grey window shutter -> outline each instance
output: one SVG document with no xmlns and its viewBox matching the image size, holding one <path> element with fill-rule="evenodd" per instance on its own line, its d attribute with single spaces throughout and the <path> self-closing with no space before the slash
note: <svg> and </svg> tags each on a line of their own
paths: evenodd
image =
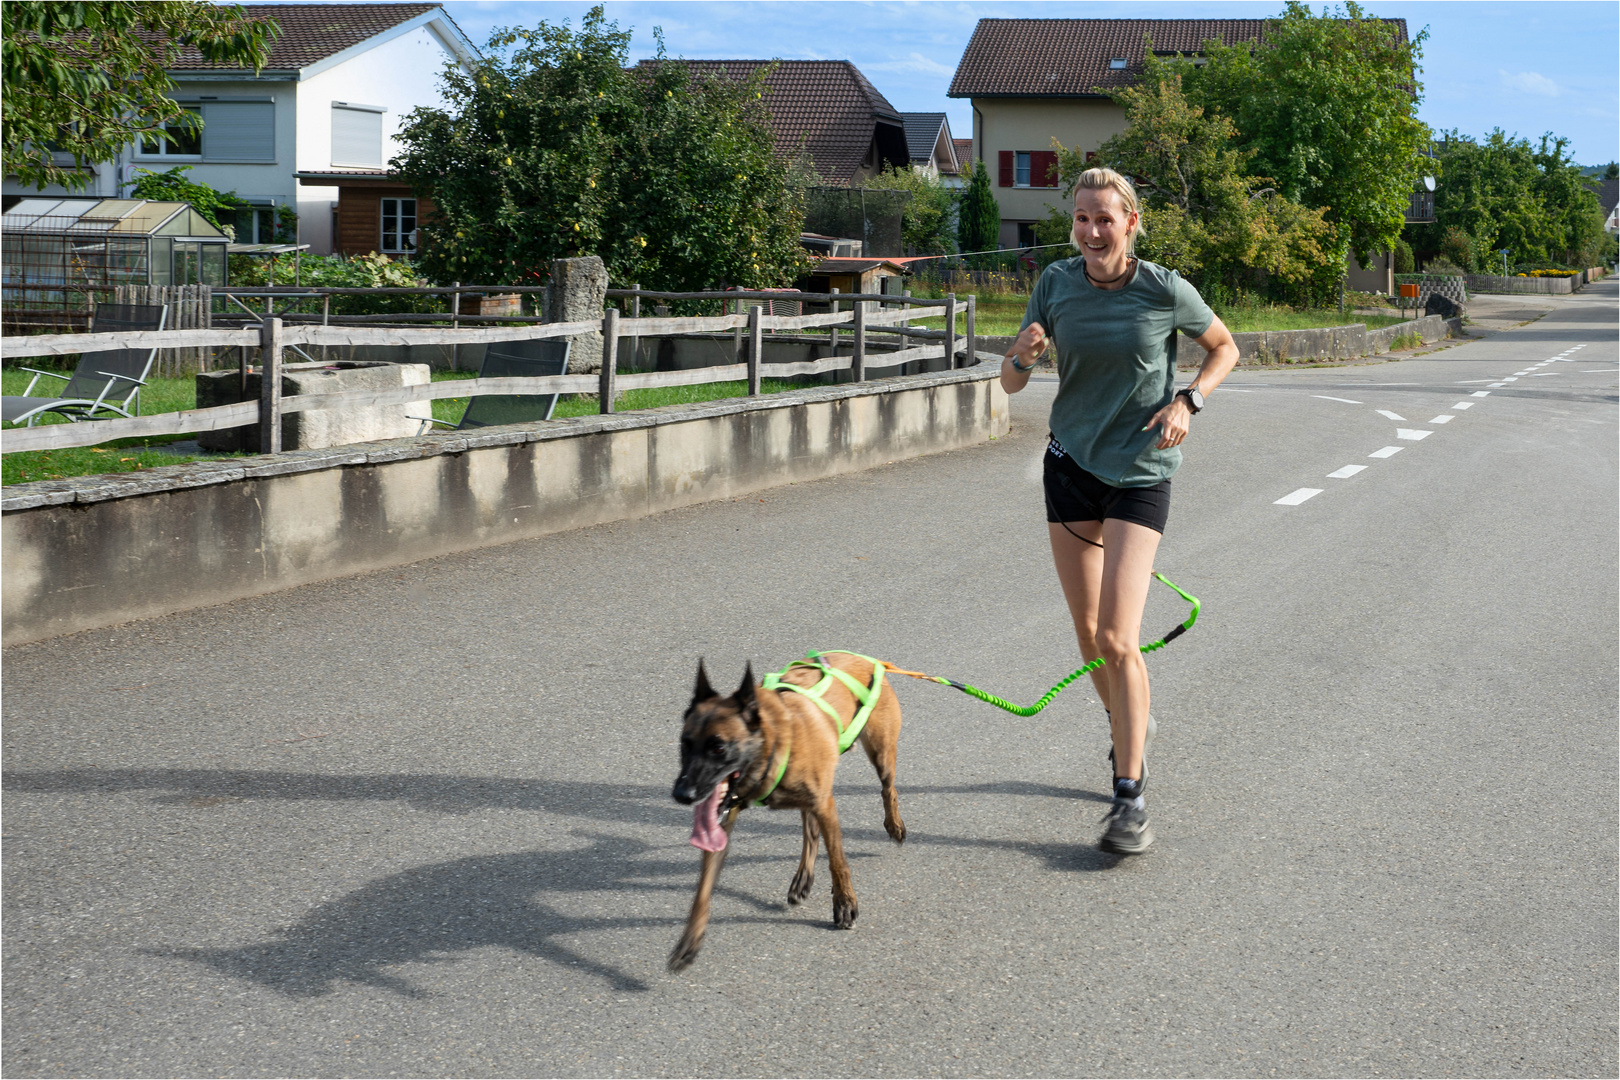
<svg viewBox="0 0 1620 1080">
<path fill-rule="evenodd" d="M 203 156 L 205 161 L 228 162 L 272 162 L 276 161 L 274 104 L 269 102 L 204 102 L 203 107 Z"/>
<path fill-rule="evenodd" d="M 382 111 L 365 108 L 347 107 L 334 104 L 332 111 L 332 133 L 331 164 L 381 167 L 382 163 Z"/>
</svg>

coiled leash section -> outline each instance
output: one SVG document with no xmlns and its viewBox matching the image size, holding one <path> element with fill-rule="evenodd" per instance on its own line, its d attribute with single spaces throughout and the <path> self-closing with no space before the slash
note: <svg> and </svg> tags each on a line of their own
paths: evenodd
<svg viewBox="0 0 1620 1080">
<path fill-rule="evenodd" d="M 905 670 L 884 661 L 882 666 L 891 672 L 952 687 L 971 696 L 1021 717 L 1030 717 L 1040 712 L 1066 688 L 1081 677 L 1105 665 L 1105 659 L 1098 658 L 1077 669 L 1052 688 L 1032 706 L 1020 706 L 980 689 L 958 681 Z M 1164 647 L 1191 628 L 1195 623 L 1200 611 L 1200 600 L 1155 571 L 1152 576 L 1170 588 L 1191 605 L 1191 611 L 1187 619 L 1157 640 L 1140 647 L 1140 652 L 1149 653 Z"/>
</svg>

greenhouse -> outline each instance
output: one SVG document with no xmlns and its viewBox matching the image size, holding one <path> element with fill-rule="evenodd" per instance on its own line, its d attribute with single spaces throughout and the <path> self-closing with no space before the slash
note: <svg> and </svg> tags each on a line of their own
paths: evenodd
<svg viewBox="0 0 1620 1080">
<path fill-rule="evenodd" d="M 24 198 L 0 216 L 0 282 L 4 289 L 7 322 L 52 322 L 88 311 L 91 301 L 113 302 L 118 285 L 226 285 L 228 238 L 187 203 L 124 199 Z"/>
</svg>

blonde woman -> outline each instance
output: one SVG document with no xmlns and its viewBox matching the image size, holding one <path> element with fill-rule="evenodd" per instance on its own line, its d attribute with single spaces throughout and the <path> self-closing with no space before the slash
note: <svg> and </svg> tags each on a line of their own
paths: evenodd
<svg viewBox="0 0 1620 1080">
<path fill-rule="evenodd" d="M 1134 241 L 1141 229 L 1138 199 L 1130 181 L 1111 169 L 1089 169 L 1080 176 L 1075 193 L 1071 239 L 1079 255 L 1049 266 L 1033 289 L 1020 334 L 1003 363 L 999 379 L 1009 394 L 1022 390 L 1049 344 L 1055 346 L 1059 386 L 1050 416 L 1051 438 L 1043 459 L 1047 514 L 1054 562 L 1086 661 L 1105 656 L 1107 664 L 1090 676 L 1111 720 L 1114 801 L 1099 844 L 1105 850 L 1128 855 L 1145 851 L 1153 840 L 1144 802 L 1146 744 L 1153 730 L 1146 665 L 1138 647 L 1153 561 L 1168 518 L 1171 478 L 1181 462 L 1180 447 L 1209 395 L 1234 368 L 1239 354 L 1229 331 L 1193 288 L 1175 272 L 1133 256 Z M 1184 389 L 1175 387 L 1175 331 L 1189 334 L 1207 352 L 1196 377 Z"/>
</svg>

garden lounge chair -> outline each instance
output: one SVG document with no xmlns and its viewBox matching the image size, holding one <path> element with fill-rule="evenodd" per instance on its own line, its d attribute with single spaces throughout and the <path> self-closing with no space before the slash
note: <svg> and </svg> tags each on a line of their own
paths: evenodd
<svg viewBox="0 0 1620 1080">
<path fill-rule="evenodd" d="M 155 347 L 83 353 L 72 376 L 23 367 L 34 375 L 23 396 L 4 396 L 0 418 L 6 422 L 33 425 L 46 413 L 56 413 L 73 422 L 83 419 L 102 419 L 117 416 L 130 417 L 139 413 L 139 393 L 154 362 L 157 351 Z M 162 305 L 100 304 L 95 308 L 94 329 L 96 333 L 155 331 L 163 329 L 167 308 Z M 31 394 L 40 377 L 62 379 L 66 383 L 58 397 L 36 397 Z"/>
<path fill-rule="evenodd" d="M 571 342 L 564 340 L 530 340 L 488 346 L 478 377 L 540 377 L 566 374 Z M 424 417 L 410 417 L 427 424 L 438 424 L 461 430 L 473 428 L 547 420 L 551 418 L 558 396 L 554 394 L 474 396 L 458 424 Z"/>
</svg>

